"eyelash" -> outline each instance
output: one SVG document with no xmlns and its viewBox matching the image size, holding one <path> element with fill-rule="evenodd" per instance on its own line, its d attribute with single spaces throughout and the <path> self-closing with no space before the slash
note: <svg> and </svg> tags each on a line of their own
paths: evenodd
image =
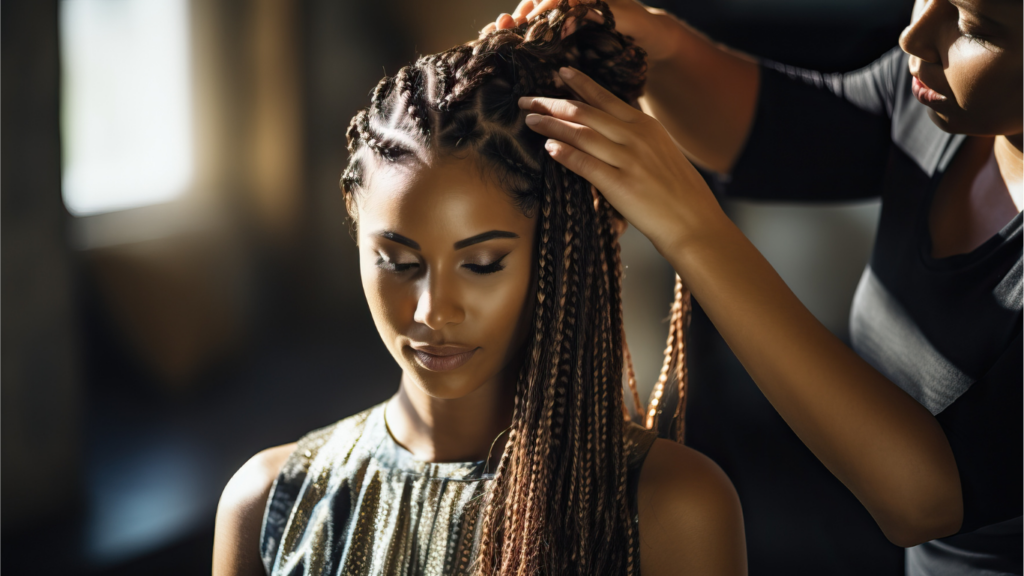
<svg viewBox="0 0 1024 576">
<path fill-rule="evenodd" d="M 507 253 L 494 262 L 486 265 L 468 264 L 462 266 L 477 274 L 482 275 L 492 274 L 502 270 L 506 267 L 501 263 L 507 255 Z M 420 265 L 417 263 L 397 264 L 384 259 L 381 255 L 376 263 L 376 265 L 379 269 L 396 274 L 400 274 Z"/>
<path fill-rule="evenodd" d="M 966 27 L 965 27 L 961 18 L 957 18 L 957 30 L 960 34 L 963 37 L 970 41 L 982 43 L 987 43 L 986 39 L 978 34 L 969 32 Z"/>
<path fill-rule="evenodd" d="M 399 274 L 407 271 L 414 267 L 418 267 L 417 263 L 396 264 L 381 257 L 379 257 L 376 266 L 380 269 L 389 272 Z"/>
<path fill-rule="evenodd" d="M 503 270 L 506 267 L 501 263 L 507 254 L 500 257 L 499 259 L 492 263 L 487 265 L 466 264 L 463 266 L 477 274 L 483 275 L 490 274 Z"/>
</svg>

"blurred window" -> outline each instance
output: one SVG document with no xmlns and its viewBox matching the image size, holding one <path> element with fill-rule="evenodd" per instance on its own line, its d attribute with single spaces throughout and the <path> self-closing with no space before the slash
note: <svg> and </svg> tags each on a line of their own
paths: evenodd
<svg viewBox="0 0 1024 576">
<path fill-rule="evenodd" d="M 192 96 L 189 41 L 188 0 L 60 0 L 60 33 L 62 69 L 63 200 L 72 215 L 82 216 L 166 202 L 182 195 L 191 186 L 194 170 Z"/>
</svg>

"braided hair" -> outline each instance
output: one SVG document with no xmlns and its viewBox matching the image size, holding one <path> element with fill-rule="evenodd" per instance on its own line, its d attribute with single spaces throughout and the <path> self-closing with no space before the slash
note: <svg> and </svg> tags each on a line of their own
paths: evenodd
<svg viewBox="0 0 1024 576">
<path fill-rule="evenodd" d="M 567 170 L 544 152 L 545 138 L 527 128 L 517 100 L 524 95 L 574 98 L 556 74 L 560 67 L 573 65 L 621 98 L 636 105 L 646 75 L 645 52 L 614 29 L 614 18 L 604 1 L 592 6 L 605 16 L 602 24 L 584 19 L 588 6 L 561 4 L 520 27 L 492 32 L 477 40 L 421 59 L 376 85 L 370 107 L 355 114 L 347 131 L 350 162 L 340 181 L 351 220 L 359 225 L 355 199 L 372 164 L 431 154 L 476 153 L 526 215 L 538 217 L 536 252 L 536 303 L 524 360 L 518 376 L 510 435 L 484 504 L 478 556 L 464 556 L 458 569 L 489 575 L 639 573 L 638 540 L 628 505 L 624 428 L 631 417 L 623 399 L 624 339 L 621 303 L 622 271 L 616 221 L 622 218 L 586 180 Z M 689 296 L 678 282 L 666 359 L 645 424 L 654 428 L 671 371 L 681 387 L 676 419 L 682 415 L 685 378 L 685 326 Z M 644 418 L 630 361 L 624 361 L 637 418 Z M 676 422 L 676 436 L 681 438 L 682 422 Z"/>
</svg>

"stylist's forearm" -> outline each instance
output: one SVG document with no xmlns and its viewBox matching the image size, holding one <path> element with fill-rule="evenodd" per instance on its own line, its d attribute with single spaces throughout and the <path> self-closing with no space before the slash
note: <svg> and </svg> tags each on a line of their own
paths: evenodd
<svg viewBox="0 0 1024 576">
<path fill-rule="evenodd" d="M 658 19 L 665 38 L 671 38 L 671 51 L 660 59 L 650 58 L 645 94 L 641 101 L 644 111 L 658 119 L 692 160 L 706 168 L 722 173 L 728 172 L 742 149 L 754 117 L 760 78 L 760 72 L 756 61 L 750 57 L 713 42 L 698 31 L 668 14 L 659 14 Z"/>
<path fill-rule="evenodd" d="M 863 503 L 892 542 L 906 546 L 956 532 L 962 520 L 962 503 L 958 472 L 947 439 L 934 417 L 921 405 L 867 364 L 811 315 L 752 244 L 723 215 L 707 225 L 708 233 L 687 237 L 685 246 L 668 246 L 662 250 L 763 393 L 803 442 Z"/>
</svg>

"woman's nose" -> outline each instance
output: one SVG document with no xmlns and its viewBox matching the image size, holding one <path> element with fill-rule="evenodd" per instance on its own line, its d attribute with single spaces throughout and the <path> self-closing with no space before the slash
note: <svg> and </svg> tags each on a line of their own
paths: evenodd
<svg viewBox="0 0 1024 576">
<path fill-rule="evenodd" d="M 440 330 L 450 324 L 458 324 L 462 322 L 465 316 L 464 311 L 457 298 L 454 287 L 449 286 L 439 275 L 433 274 L 427 277 L 423 289 L 420 293 L 414 315 L 414 320 L 419 323 L 424 324 L 433 330 Z"/>
<path fill-rule="evenodd" d="M 929 63 L 941 63 L 941 54 L 937 47 L 939 41 L 942 22 L 949 17 L 947 8 L 952 10 L 954 19 L 956 9 L 948 4 L 948 0 L 916 0 L 911 22 L 901 33 L 899 41 L 900 47 L 907 53 Z"/>
</svg>

